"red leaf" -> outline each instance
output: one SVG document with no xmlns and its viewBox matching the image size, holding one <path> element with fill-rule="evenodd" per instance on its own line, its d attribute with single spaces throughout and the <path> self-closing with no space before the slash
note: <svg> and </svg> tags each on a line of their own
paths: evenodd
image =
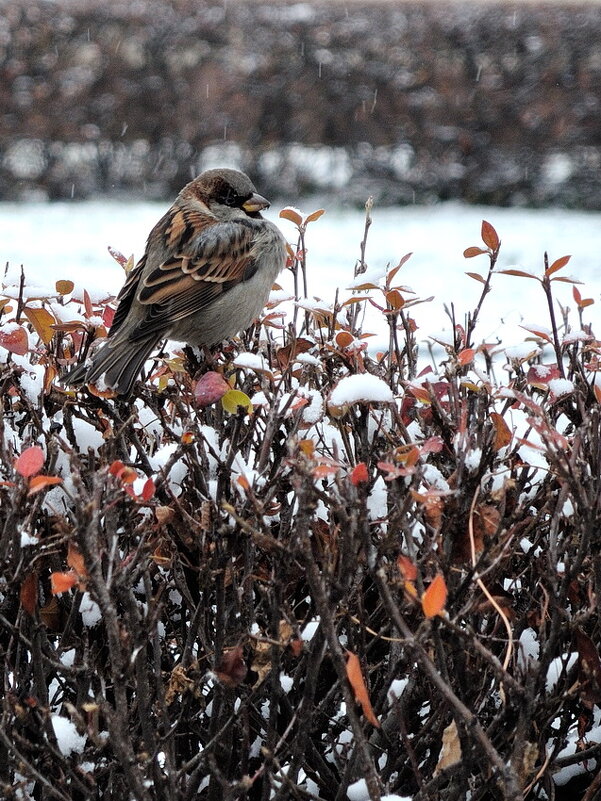
<svg viewBox="0 0 601 801">
<path fill-rule="evenodd" d="M 477 273 L 473 272 L 466 272 L 467 275 L 473 279 L 483 284 L 486 284 L 486 281 L 483 276 Z"/>
<path fill-rule="evenodd" d="M 422 608 L 424 613 L 427 618 L 431 618 L 441 613 L 444 609 L 447 598 L 447 589 L 445 580 L 443 574 L 438 574 L 433 580 L 425 592 L 422 598 Z"/>
<path fill-rule="evenodd" d="M 499 238 L 495 229 L 491 224 L 484 220 L 482 220 L 481 235 L 483 241 L 491 251 L 495 251 L 499 248 L 500 242 Z"/>
<path fill-rule="evenodd" d="M 148 478 L 145 483 L 142 490 L 141 497 L 143 501 L 148 501 L 154 496 L 156 488 L 154 482 L 151 478 Z"/>
<path fill-rule="evenodd" d="M 24 477 L 29 477 L 34 475 L 40 471 L 44 465 L 45 459 L 44 451 L 38 446 L 31 446 L 21 453 L 15 463 L 15 468 L 20 475 Z"/>
<path fill-rule="evenodd" d="M 85 288 L 83 291 L 83 299 L 85 311 L 85 314 L 87 318 L 94 316 L 94 312 L 91 300 L 89 294 Z"/>
<path fill-rule="evenodd" d="M 407 557 L 403 555 L 399 555 L 397 559 L 397 566 L 402 576 L 405 581 L 415 581 L 418 575 L 417 566 Z"/>
<path fill-rule="evenodd" d="M 108 250 L 110 254 L 121 267 L 125 268 L 126 264 L 128 263 L 128 259 L 120 252 L 118 250 L 114 249 L 110 246 L 108 246 Z"/>
<path fill-rule="evenodd" d="M 214 672 L 221 683 L 228 687 L 232 688 L 238 686 L 245 678 L 247 674 L 247 667 L 243 659 L 243 649 L 241 645 L 223 652 L 221 657 L 214 669 Z"/>
<path fill-rule="evenodd" d="M 346 674 L 356 701 L 361 705 L 364 715 L 371 724 L 376 728 L 380 728 L 380 723 L 375 715 L 370 700 L 361 669 L 360 661 L 357 655 L 347 650 Z"/>
<path fill-rule="evenodd" d="M 369 476 L 366 464 L 363 462 L 359 462 L 353 469 L 350 476 L 352 484 L 355 486 L 368 481 Z"/>
<path fill-rule="evenodd" d="M 10 352 L 20 355 L 24 355 L 27 353 L 29 344 L 27 332 L 22 326 L 17 326 L 8 331 L 0 331 L 0 345 Z"/>
<path fill-rule="evenodd" d="M 26 576 L 21 585 L 20 592 L 20 602 L 22 607 L 30 616 L 34 616 L 37 607 L 38 599 L 38 578 L 36 572 L 31 572 Z"/>
<path fill-rule="evenodd" d="M 102 320 L 104 325 L 109 329 L 112 325 L 116 310 L 111 306 L 107 305 L 104 309 L 102 316 Z"/>
<path fill-rule="evenodd" d="M 194 391 L 196 401 L 199 406 L 204 407 L 213 404 L 222 398 L 232 388 L 220 373 L 213 371 L 209 371 L 202 376 L 196 384 Z"/>
</svg>

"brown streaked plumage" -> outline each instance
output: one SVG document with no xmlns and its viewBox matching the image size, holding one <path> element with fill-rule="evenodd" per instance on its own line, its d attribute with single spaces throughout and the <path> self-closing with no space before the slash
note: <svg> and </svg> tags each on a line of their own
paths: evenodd
<svg viewBox="0 0 601 801">
<path fill-rule="evenodd" d="M 160 340 L 168 337 L 196 345 L 213 345 L 248 327 L 264 306 L 273 282 L 285 263 L 285 242 L 278 228 L 261 216 L 261 211 L 269 206 L 269 202 L 258 194 L 248 176 L 235 170 L 220 169 L 206 171 L 182 189 L 172 206 L 150 232 L 144 254 L 127 278 L 117 298 L 118 304 L 107 341 L 92 356 L 91 363 L 78 366 L 66 376 L 65 383 L 71 385 L 95 382 L 104 374 L 105 384 L 124 396 L 129 393 L 147 358 Z"/>
</svg>

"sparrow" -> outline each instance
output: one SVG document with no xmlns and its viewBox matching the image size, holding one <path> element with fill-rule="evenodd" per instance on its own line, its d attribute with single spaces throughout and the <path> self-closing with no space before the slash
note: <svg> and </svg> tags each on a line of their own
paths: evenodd
<svg viewBox="0 0 601 801">
<path fill-rule="evenodd" d="M 106 341 L 92 356 L 91 362 L 79 365 L 64 378 L 67 385 L 94 383 L 104 374 L 104 385 L 127 397 L 149 354 L 162 339 L 171 338 L 197 346 L 212 346 L 247 328 L 263 309 L 274 281 L 286 261 L 285 240 L 278 227 L 260 215 L 271 204 L 257 192 L 252 182 L 244 173 L 230 169 L 212 169 L 204 172 L 182 189 L 171 207 L 149 233 L 144 254 L 129 274 L 117 298 L 116 312 Z"/>
</svg>

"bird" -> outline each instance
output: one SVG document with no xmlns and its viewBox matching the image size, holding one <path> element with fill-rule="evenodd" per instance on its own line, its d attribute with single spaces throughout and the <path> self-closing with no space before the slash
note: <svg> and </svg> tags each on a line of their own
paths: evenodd
<svg viewBox="0 0 601 801">
<path fill-rule="evenodd" d="M 270 206 L 269 201 L 259 194 L 247 175 L 236 169 L 208 169 L 183 187 L 172 205 L 150 232 L 143 255 L 129 274 L 117 297 L 116 311 L 106 341 L 91 357 L 91 362 L 78 365 L 63 378 L 66 387 L 94 383 L 104 376 L 104 385 L 122 396 L 128 396 L 148 357 L 161 340 L 171 338 L 195 346 L 213 346 L 249 327 L 265 305 L 274 281 L 286 262 L 286 242 L 278 227 L 262 217 L 261 212 Z"/>
</svg>

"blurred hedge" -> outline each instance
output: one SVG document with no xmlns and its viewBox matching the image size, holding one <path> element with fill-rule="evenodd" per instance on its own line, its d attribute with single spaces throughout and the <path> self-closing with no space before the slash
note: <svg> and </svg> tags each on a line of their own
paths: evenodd
<svg viewBox="0 0 601 801">
<path fill-rule="evenodd" d="M 227 161 L 250 171 L 273 197 L 317 191 L 337 194 L 339 200 L 361 203 L 368 193 L 393 204 L 456 197 L 472 202 L 545 204 L 550 202 L 601 209 L 599 100 L 601 15 L 597 3 L 449 2 L 313 2 L 309 3 L 192 1 L 110 2 L 95 0 L 5 0 L 0 26 L 0 197 L 83 197 L 117 191 L 168 197 L 204 165 Z"/>
</svg>

